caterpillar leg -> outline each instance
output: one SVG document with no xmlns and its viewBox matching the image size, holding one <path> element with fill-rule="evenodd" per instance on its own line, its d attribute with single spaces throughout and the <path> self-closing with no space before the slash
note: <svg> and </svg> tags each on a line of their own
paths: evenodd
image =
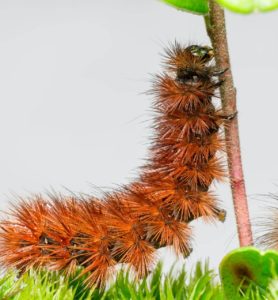
<svg viewBox="0 0 278 300">
<path fill-rule="evenodd" d="M 226 121 L 233 120 L 236 116 L 237 118 L 238 112 L 238 111 L 236 111 L 232 113 L 227 115 L 219 115 L 220 118 L 224 120 L 228 120 Z"/>
<path fill-rule="evenodd" d="M 186 258 L 190 256 L 193 251 L 193 248 L 191 247 L 189 247 L 187 252 L 185 252 L 183 253 L 183 257 Z"/>
<path fill-rule="evenodd" d="M 225 222 L 226 218 L 226 213 L 227 215 L 226 210 L 222 209 L 220 209 L 216 211 L 219 211 L 217 212 L 218 216 L 218 220 L 222 222 L 223 224 Z"/>
<path fill-rule="evenodd" d="M 216 71 L 215 70 L 212 74 L 212 76 L 221 76 L 222 75 L 230 69 L 228 68 L 225 69 Z"/>
</svg>

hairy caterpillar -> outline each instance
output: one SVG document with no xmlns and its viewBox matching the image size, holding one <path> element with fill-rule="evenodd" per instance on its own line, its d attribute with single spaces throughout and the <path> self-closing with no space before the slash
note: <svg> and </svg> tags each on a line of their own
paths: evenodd
<svg viewBox="0 0 278 300">
<path fill-rule="evenodd" d="M 31 267 L 45 266 L 51 269 L 63 270 L 68 274 L 72 274 L 78 264 L 84 267 L 82 274 L 88 273 L 86 284 L 102 286 L 117 263 L 127 263 L 137 271 L 138 276 L 146 275 L 154 263 L 156 249 L 165 246 L 173 246 L 177 254 L 189 255 L 191 231 L 189 222 L 200 217 L 224 220 L 225 212 L 219 208 L 216 198 L 209 189 L 213 180 L 222 178 L 224 173 L 220 160 L 215 154 L 223 149 L 223 142 L 218 130 L 226 120 L 218 109 L 213 105 L 212 100 L 222 82 L 218 77 L 222 70 L 217 70 L 213 62 L 213 51 L 210 47 L 194 45 L 183 47 L 176 42 L 165 53 L 165 72 L 155 77 L 152 92 L 155 96 L 154 108 L 157 113 L 155 124 L 156 130 L 148 162 L 143 168 L 137 181 L 105 195 L 102 199 L 53 196 L 46 200 L 39 196 L 29 201 L 22 201 L 15 205 L 11 211 L 11 218 L 1 222 L 0 243 L 0 262 L 3 267 L 14 267 L 23 272 Z"/>
</svg>

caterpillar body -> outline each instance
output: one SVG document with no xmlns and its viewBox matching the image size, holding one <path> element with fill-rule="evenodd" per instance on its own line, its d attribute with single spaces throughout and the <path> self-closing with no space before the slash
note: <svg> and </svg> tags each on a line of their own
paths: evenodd
<svg viewBox="0 0 278 300">
<path fill-rule="evenodd" d="M 0 264 L 6 268 L 13 267 L 23 272 L 31 268 L 45 267 L 55 270 L 63 270 L 67 274 L 72 274 L 78 265 L 83 265 L 82 274 L 88 274 L 86 281 L 88 285 L 103 286 L 117 263 L 125 263 L 134 268 L 139 276 L 145 276 L 155 263 L 156 249 L 166 246 L 173 246 L 177 254 L 188 256 L 191 250 L 190 241 L 191 236 L 190 221 L 200 217 L 212 220 L 217 219 L 223 221 L 225 217 L 225 211 L 220 209 L 217 199 L 209 189 L 212 181 L 222 179 L 224 175 L 222 164 L 217 155 L 217 151 L 223 151 L 223 143 L 219 128 L 226 122 L 220 110 L 216 109 L 212 101 L 222 81 L 218 78 L 221 73 L 214 65 L 213 51 L 210 47 L 194 45 L 184 47 L 176 42 L 167 49 L 165 56 L 165 72 L 155 77 L 152 92 L 155 96 L 154 107 L 157 114 L 155 121 L 156 130 L 148 162 L 143 168 L 137 181 L 105 195 L 103 199 L 53 196 L 48 199 L 38 196 L 30 200 L 23 200 L 14 205 L 9 218 L 0 222 Z"/>
</svg>

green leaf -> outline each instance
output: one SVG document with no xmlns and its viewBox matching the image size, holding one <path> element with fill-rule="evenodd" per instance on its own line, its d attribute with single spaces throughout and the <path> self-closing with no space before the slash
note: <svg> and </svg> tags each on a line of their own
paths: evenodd
<svg viewBox="0 0 278 300">
<path fill-rule="evenodd" d="M 200 14 L 204 15 L 208 13 L 208 1 L 206 0 L 161 0 L 164 2 L 179 9 L 183 10 L 196 14 Z"/>
<path fill-rule="evenodd" d="M 220 263 L 220 276 L 224 289 L 224 291 L 228 299 L 241 299 L 239 295 L 239 288 L 243 291 L 248 290 L 250 284 L 261 288 L 263 291 L 267 289 L 272 278 L 274 278 L 278 272 L 278 252 L 270 250 L 261 253 L 258 249 L 251 247 L 246 247 L 234 250 L 225 256 Z"/>
<path fill-rule="evenodd" d="M 260 11 L 264 12 L 274 10 L 278 8 L 278 0 L 262 0 L 258 1 L 259 0 L 255 1 L 257 2 L 257 9 Z"/>
<path fill-rule="evenodd" d="M 257 11 L 265 12 L 268 11 L 278 8 L 278 0 L 217 0 L 219 4 L 228 9 L 235 12 L 245 14 L 251 13 Z"/>
</svg>

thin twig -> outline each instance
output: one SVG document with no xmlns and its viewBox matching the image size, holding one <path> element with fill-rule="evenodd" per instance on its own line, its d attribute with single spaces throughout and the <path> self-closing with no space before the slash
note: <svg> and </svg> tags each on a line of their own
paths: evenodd
<svg viewBox="0 0 278 300">
<path fill-rule="evenodd" d="M 234 86 L 229 56 L 226 32 L 224 10 L 213 0 L 209 0 L 209 14 L 205 18 L 206 28 L 214 49 L 215 54 L 216 64 L 219 70 L 227 70 L 221 77 L 224 81 L 224 82 L 220 90 L 224 114 L 228 116 L 235 114 L 235 117 L 230 119 L 228 125 L 225 129 L 225 135 L 229 170 L 229 174 L 235 212 L 240 246 L 247 246 L 253 244 L 253 240 L 250 220 L 243 172 L 241 158 L 238 124 L 236 101 L 236 90 Z"/>
</svg>

